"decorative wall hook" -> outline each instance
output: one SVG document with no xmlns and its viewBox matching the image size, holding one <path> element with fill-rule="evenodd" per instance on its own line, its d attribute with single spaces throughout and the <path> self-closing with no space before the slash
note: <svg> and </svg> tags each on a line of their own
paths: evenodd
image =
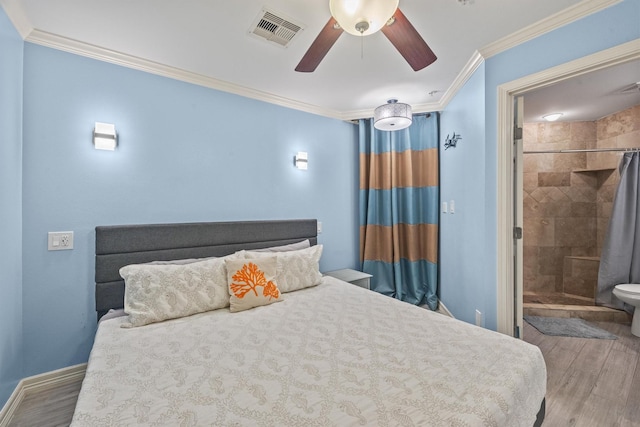
<svg viewBox="0 0 640 427">
<path fill-rule="evenodd" d="M 456 147 L 457 143 L 461 138 L 461 135 L 454 132 L 452 137 L 451 138 L 447 135 L 444 146 L 445 150 L 451 147 Z"/>
</svg>

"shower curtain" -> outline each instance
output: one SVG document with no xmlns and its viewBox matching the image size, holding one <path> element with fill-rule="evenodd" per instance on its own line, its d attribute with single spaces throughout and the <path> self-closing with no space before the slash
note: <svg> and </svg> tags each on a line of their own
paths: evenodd
<svg viewBox="0 0 640 427">
<path fill-rule="evenodd" d="M 624 153 L 619 168 L 621 179 L 615 195 L 612 213 L 602 250 L 597 287 L 596 304 L 625 310 L 632 313 L 633 307 L 620 301 L 612 295 L 613 288 L 618 284 L 631 283 L 640 283 L 640 152 Z"/>
</svg>

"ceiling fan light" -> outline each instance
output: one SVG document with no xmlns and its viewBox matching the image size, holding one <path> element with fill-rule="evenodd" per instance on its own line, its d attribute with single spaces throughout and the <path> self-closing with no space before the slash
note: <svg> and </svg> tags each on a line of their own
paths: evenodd
<svg viewBox="0 0 640 427">
<path fill-rule="evenodd" d="M 544 120 L 552 122 L 557 120 L 564 115 L 562 114 L 564 113 L 551 113 L 553 114 L 549 114 L 545 115 L 542 117 Z"/>
<path fill-rule="evenodd" d="M 374 110 L 374 127 L 379 130 L 390 131 L 400 130 L 409 127 L 412 122 L 412 110 L 410 105 L 403 103 L 398 103 L 396 99 L 391 99 L 385 104 L 378 107 Z"/>
<path fill-rule="evenodd" d="M 372 34 L 380 30 L 393 15 L 398 7 L 398 0 L 330 0 L 329 4 L 331 13 L 343 30 L 354 35 L 363 36 Z M 363 22 L 368 24 L 368 28 L 362 24 Z"/>
</svg>

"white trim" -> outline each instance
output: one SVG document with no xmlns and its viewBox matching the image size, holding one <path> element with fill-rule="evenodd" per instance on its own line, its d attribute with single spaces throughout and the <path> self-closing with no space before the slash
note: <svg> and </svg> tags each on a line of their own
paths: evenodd
<svg viewBox="0 0 640 427">
<path fill-rule="evenodd" d="M 511 94 L 516 95 L 553 84 L 564 80 L 604 68 L 640 58 L 640 38 L 639 38 L 576 60 L 506 83 L 501 86 Z"/>
<path fill-rule="evenodd" d="M 0 427 L 8 427 L 10 424 L 17 409 L 25 398 L 24 392 L 22 386 L 22 381 L 16 387 L 11 395 L 3 407 L 0 411 Z"/>
<path fill-rule="evenodd" d="M 36 29 L 31 25 L 18 0 L 0 0 L 1 4 L 14 25 L 25 41 L 138 70 L 261 101 L 318 115 L 341 120 L 351 120 L 373 116 L 373 109 L 342 111 L 324 108 L 224 81 L 196 73 L 82 42 Z M 413 105 L 413 110 L 419 113 L 443 110 L 485 59 L 574 21 L 618 3 L 623 0 L 584 0 L 579 3 L 522 29 L 484 47 L 478 51 L 474 52 L 466 64 L 438 102 Z"/>
<path fill-rule="evenodd" d="M 439 300 L 437 310 L 440 311 L 441 311 L 448 316 L 455 319 L 455 318 L 453 315 L 444 304 L 443 302 Z"/>
<path fill-rule="evenodd" d="M 515 80 L 498 86 L 497 113 L 497 209 L 497 331 L 510 335 L 513 335 L 513 312 L 514 308 L 513 293 L 513 236 L 512 232 L 513 222 L 513 147 L 511 139 L 511 132 L 514 96 L 583 74 L 640 58 L 640 39 L 631 41 L 561 65 Z"/>
<path fill-rule="evenodd" d="M 28 19 L 19 0 L 0 0 L 0 4 L 16 29 L 22 38 L 24 40 L 33 29 L 33 26 Z"/>
<path fill-rule="evenodd" d="M 363 118 L 369 118 L 374 116 L 374 109 L 365 109 L 361 110 L 357 110 L 349 111 L 342 113 L 340 118 L 347 121 L 352 120 L 357 120 Z M 441 111 L 443 107 L 441 103 L 437 102 L 433 102 L 434 103 L 414 104 L 412 106 L 412 111 L 415 115 L 415 113 L 424 113 Z"/>
<path fill-rule="evenodd" d="M 512 145 L 513 125 L 513 111 L 512 98 L 503 87 L 499 85 L 497 104 L 498 109 L 497 122 L 497 158 L 497 245 L 497 331 L 512 336 L 514 331 L 513 321 L 514 317 L 514 288 L 509 285 L 513 283 L 513 184 L 513 149 Z"/>
<path fill-rule="evenodd" d="M 25 41 L 118 65 L 190 83 L 197 85 L 230 93 L 257 100 L 322 116 L 339 119 L 343 119 L 343 114 L 335 110 L 327 109 L 286 98 L 270 93 L 253 89 L 200 74 L 115 51 L 35 29 L 25 39 Z"/>
<path fill-rule="evenodd" d="M 8 427 L 12 423 L 15 413 L 23 401 L 31 394 L 45 391 L 68 384 L 82 381 L 85 375 L 86 367 L 86 363 L 77 365 L 37 375 L 22 379 L 0 412 L 0 427 Z"/>
<path fill-rule="evenodd" d="M 430 112 L 443 111 L 457 93 L 466 83 L 473 74 L 484 61 L 484 59 L 477 50 L 471 57 L 457 76 L 449 88 L 438 102 L 411 105 L 414 113 L 425 113 Z M 344 113 L 342 119 L 345 120 L 356 120 L 362 118 L 373 117 L 373 109 L 357 110 Z"/>
<path fill-rule="evenodd" d="M 465 84 L 484 61 L 486 59 L 476 50 L 447 90 L 440 100 L 440 110 L 443 110 Z"/>
<path fill-rule="evenodd" d="M 417 113 L 425 113 L 441 111 L 442 109 L 442 104 L 438 102 L 435 102 L 431 103 L 415 104 L 411 106 L 414 114 Z"/>
<path fill-rule="evenodd" d="M 563 26 L 614 5 L 624 0 L 584 0 L 577 4 L 554 14 L 542 20 L 521 29 L 511 34 L 485 46 L 480 49 L 480 53 L 485 59 L 510 49 Z"/>
</svg>

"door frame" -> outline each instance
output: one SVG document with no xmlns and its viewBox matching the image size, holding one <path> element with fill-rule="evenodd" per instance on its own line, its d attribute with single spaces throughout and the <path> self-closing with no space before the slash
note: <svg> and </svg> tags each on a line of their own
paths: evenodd
<svg viewBox="0 0 640 427">
<path fill-rule="evenodd" d="M 640 59 L 640 39 L 631 41 L 564 64 L 499 85 L 497 89 L 497 212 L 497 331 L 512 336 L 514 335 L 514 324 L 515 313 L 522 313 L 522 299 L 514 303 L 514 289 L 518 286 L 522 287 L 522 283 L 515 283 L 514 256 L 513 230 L 514 224 L 514 157 L 513 142 L 514 98 L 529 91 L 540 88 L 593 71 L 634 60 Z M 522 275 L 518 275 L 518 280 L 522 281 Z"/>
<path fill-rule="evenodd" d="M 517 237 L 514 229 L 513 237 L 514 253 L 513 261 L 515 270 L 514 273 L 514 296 L 512 300 L 514 307 L 514 337 L 524 339 L 523 311 L 523 272 L 524 268 L 523 259 L 523 237 L 522 232 L 524 228 L 523 219 L 523 193 L 524 189 L 523 158 L 524 103 L 524 96 L 520 95 L 513 97 L 514 101 L 513 105 L 514 115 L 513 126 L 519 128 L 519 132 L 512 132 L 512 146 L 514 151 L 513 162 L 515 168 L 513 177 L 514 189 L 513 209 L 514 227 L 520 228 L 520 236 Z"/>
</svg>

